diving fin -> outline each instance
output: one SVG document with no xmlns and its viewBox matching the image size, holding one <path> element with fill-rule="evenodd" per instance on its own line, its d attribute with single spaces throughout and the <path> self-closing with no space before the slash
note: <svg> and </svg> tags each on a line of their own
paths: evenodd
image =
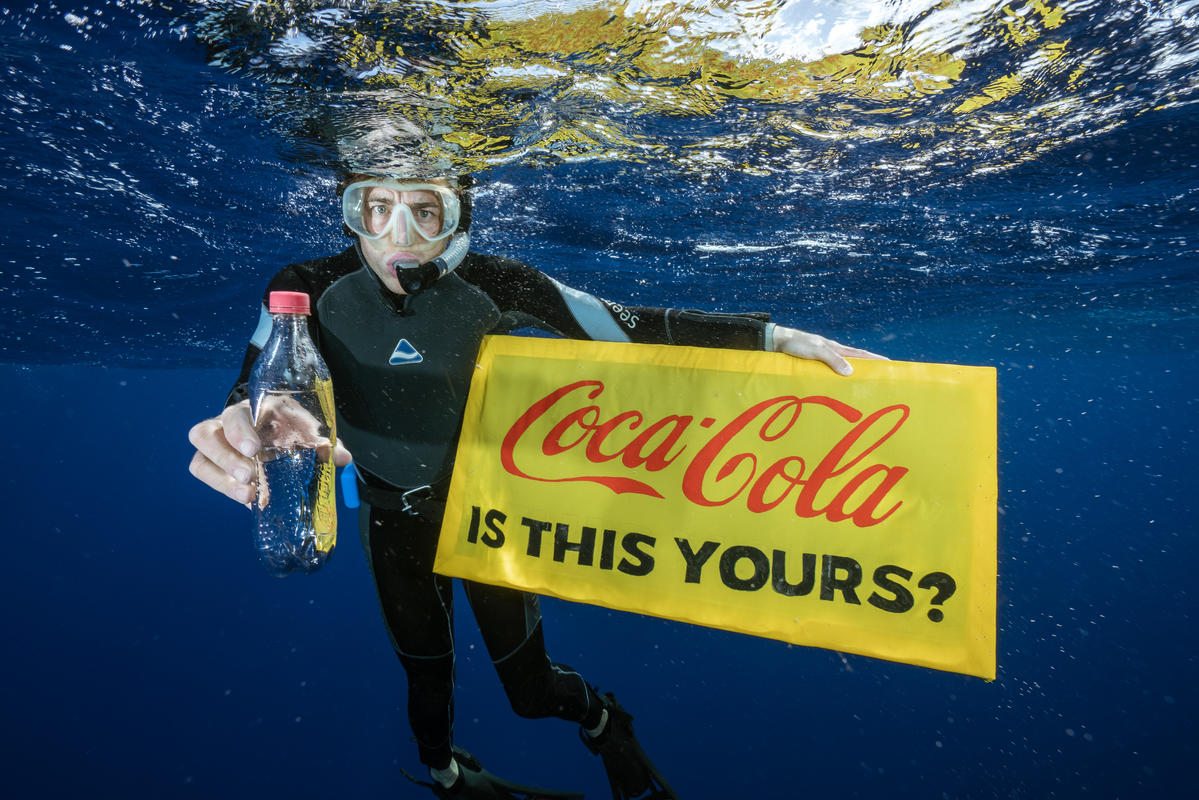
<svg viewBox="0 0 1199 800">
<path fill-rule="evenodd" d="M 600 756 L 607 773 L 614 800 L 678 800 L 678 796 L 652 762 L 637 741 L 632 725 L 633 716 L 626 711 L 610 692 L 599 696 L 608 714 L 608 721 L 603 731 L 594 739 L 581 729 L 580 735 L 584 743 L 592 753 Z"/>
<path fill-rule="evenodd" d="M 413 782 L 430 789 L 441 800 L 582 800 L 583 793 L 554 790 L 514 783 L 498 777 L 483 769 L 479 761 L 468 752 L 458 747 L 453 747 L 454 758 L 459 768 L 459 777 L 452 787 L 446 788 L 436 781 L 420 781 L 402 769 L 405 776 Z"/>
</svg>

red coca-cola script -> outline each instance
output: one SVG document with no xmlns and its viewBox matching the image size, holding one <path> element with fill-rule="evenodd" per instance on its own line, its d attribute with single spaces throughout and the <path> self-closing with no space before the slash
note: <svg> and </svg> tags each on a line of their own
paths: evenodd
<svg viewBox="0 0 1199 800">
<path fill-rule="evenodd" d="M 908 405 L 888 405 L 868 414 L 832 397 L 782 395 L 757 402 L 718 428 L 714 418 L 670 413 L 650 422 L 640 410 L 626 409 L 608 415 L 597 405 L 606 387 L 600 380 L 582 380 L 560 387 L 536 401 L 512 424 L 502 440 L 500 456 L 503 469 L 513 476 L 541 482 L 589 482 L 604 486 L 617 494 L 629 493 L 664 499 L 671 479 L 660 474 L 688 454 L 694 443 L 693 425 L 702 429 L 703 444 L 693 449 L 676 489 L 686 500 L 698 506 L 715 507 L 738 501 L 753 513 L 764 513 L 780 506 L 793 495 L 794 514 L 802 518 L 823 517 L 832 522 L 849 521 L 860 528 L 882 523 L 902 506 L 901 500 L 887 504 L 887 495 L 909 471 L 906 467 L 868 462 L 867 458 L 899 430 L 911 414 Z M 753 451 L 739 451 L 733 440 L 744 442 L 744 434 L 761 443 L 783 442 L 800 422 L 806 409 L 829 409 L 847 425 L 844 434 L 826 453 L 793 453 L 765 465 Z M 524 443 L 550 458 L 579 449 L 587 462 L 597 465 L 616 463 L 607 469 L 625 474 L 534 474 L 517 463 L 516 451 Z M 541 430 L 550 425 L 540 443 L 524 441 L 535 426 Z M 827 413 L 816 421 L 827 425 Z"/>
</svg>

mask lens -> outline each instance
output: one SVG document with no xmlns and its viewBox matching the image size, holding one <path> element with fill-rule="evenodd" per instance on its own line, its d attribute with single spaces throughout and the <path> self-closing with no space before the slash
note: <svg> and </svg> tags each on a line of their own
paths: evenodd
<svg viewBox="0 0 1199 800">
<path fill-rule="evenodd" d="M 364 233 L 371 237 L 380 237 L 392 223 L 397 203 L 394 197 L 394 192 L 390 192 L 380 189 L 372 189 L 363 200 L 361 207 L 361 217 L 360 224 Z"/>
<path fill-rule="evenodd" d="M 427 239 L 432 239 L 441 233 L 445 216 L 442 198 L 435 193 L 422 191 L 406 193 L 404 202 L 412 218 L 413 222 L 422 236 Z"/>
</svg>

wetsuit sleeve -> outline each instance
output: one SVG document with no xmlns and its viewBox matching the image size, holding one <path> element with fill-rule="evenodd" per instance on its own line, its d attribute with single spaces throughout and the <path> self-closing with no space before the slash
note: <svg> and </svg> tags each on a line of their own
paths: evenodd
<svg viewBox="0 0 1199 800">
<path fill-rule="evenodd" d="M 483 288 L 496 302 L 504 316 L 505 330 L 510 331 L 522 327 L 538 327 L 569 338 L 758 350 L 768 349 L 770 325 L 768 314 L 730 314 L 628 305 L 603 299 L 567 286 L 527 265 L 511 260 L 487 257 L 471 264 L 464 277 Z"/>
<path fill-rule="evenodd" d="M 248 398 L 248 382 L 250 373 L 257 358 L 270 335 L 272 322 L 268 309 L 269 293 L 276 291 L 289 291 L 302 292 L 312 296 L 312 289 L 300 274 L 292 267 L 287 267 L 275 275 L 264 292 L 261 303 L 258 323 L 247 346 L 239 376 L 226 398 L 225 408 Z M 313 311 L 308 320 L 310 334 L 316 342 L 319 328 L 315 323 L 315 302 L 313 302 Z"/>
</svg>

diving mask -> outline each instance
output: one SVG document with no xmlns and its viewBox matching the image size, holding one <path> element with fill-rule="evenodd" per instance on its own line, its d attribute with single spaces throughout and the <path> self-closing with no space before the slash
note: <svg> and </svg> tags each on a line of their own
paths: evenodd
<svg viewBox="0 0 1199 800">
<path fill-rule="evenodd" d="M 449 237 L 457 228 L 460 218 L 460 202 L 454 191 L 444 186 L 431 183 L 399 181 L 388 179 L 374 179 L 352 183 L 342 194 L 343 216 L 345 223 L 354 233 L 367 239 L 378 240 L 389 234 L 396 245 L 414 245 L 416 235 L 431 243 Z"/>
</svg>

